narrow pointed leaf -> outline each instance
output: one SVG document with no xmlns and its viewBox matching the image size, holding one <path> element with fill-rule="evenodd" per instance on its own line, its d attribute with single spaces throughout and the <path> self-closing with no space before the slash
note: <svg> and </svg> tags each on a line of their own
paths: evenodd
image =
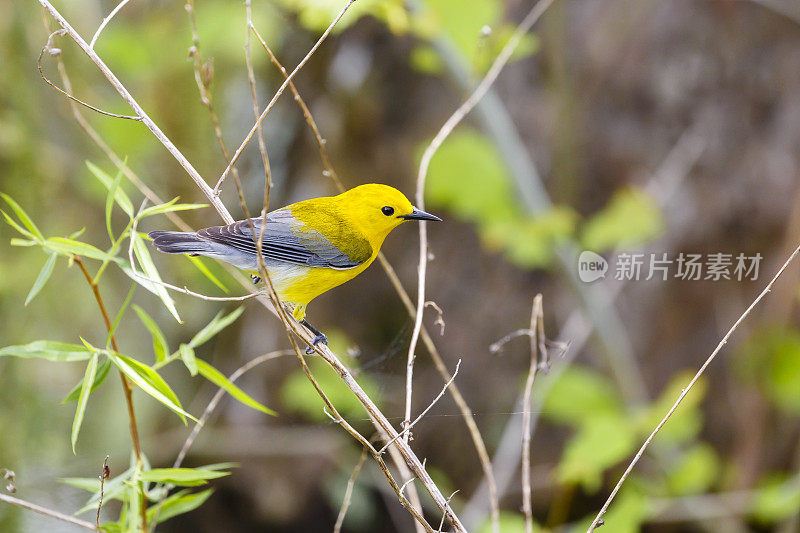
<svg viewBox="0 0 800 533">
<path fill-rule="evenodd" d="M 195 348 L 203 344 L 212 338 L 223 329 L 229 325 L 239 317 L 244 310 L 244 307 L 240 307 L 226 316 L 222 316 L 222 312 L 218 313 L 212 320 L 212 321 L 193 337 L 189 344 L 190 347 Z"/>
<path fill-rule="evenodd" d="M 156 323 L 144 310 L 137 305 L 134 305 L 133 308 L 140 320 L 150 333 L 152 338 L 155 359 L 158 363 L 164 360 L 169 352 L 167 341 L 165 336 Z"/>
<path fill-rule="evenodd" d="M 131 237 L 134 241 L 134 251 L 137 259 L 141 265 L 146 276 L 150 279 L 160 282 L 161 278 L 154 264 L 144 241 L 136 232 L 132 232 Z M 168 290 L 162 285 L 155 283 L 149 283 L 153 288 L 165 306 L 179 323 L 183 322 L 178 314 L 174 301 L 169 294 Z"/>
<path fill-rule="evenodd" d="M 74 455 L 78 436 L 85 412 L 92 385 L 94 381 L 98 364 L 98 354 L 94 353 L 88 365 L 82 383 L 75 415 L 73 422 L 71 434 L 71 442 L 72 448 Z"/>
<path fill-rule="evenodd" d="M 183 409 L 174 393 L 165 381 L 156 372 L 146 365 L 124 355 L 108 352 L 108 355 L 116 366 L 140 388 L 148 394 L 178 414 L 185 421 L 184 417 L 188 417 L 195 421 L 198 420 Z"/>
<path fill-rule="evenodd" d="M 198 371 L 198 365 L 194 350 L 186 344 L 181 344 L 179 347 L 179 354 L 181 359 L 189 371 L 192 376 L 197 375 Z"/>
<path fill-rule="evenodd" d="M 187 513 L 201 506 L 213 493 L 213 489 L 208 489 L 201 492 L 195 493 L 191 493 L 187 490 L 180 491 L 168 497 L 163 503 L 158 514 L 158 523 L 164 522 L 170 518 Z M 158 506 L 153 504 L 147 511 L 148 523 L 152 523 L 155 517 Z"/>
<path fill-rule="evenodd" d="M 230 293 L 228 289 L 208 268 L 202 260 L 198 257 L 193 256 L 189 255 L 184 255 L 202 274 L 219 288 L 226 293 Z"/>
<path fill-rule="evenodd" d="M 44 241 L 45 248 L 58 253 L 66 255 L 77 255 L 103 261 L 109 261 L 118 262 L 119 258 L 111 255 L 89 244 L 76 240 L 60 237 L 54 237 Z"/>
<path fill-rule="evenodd" d="M 40 244 L 36 241 L 17 238 L 12 238 L 10 241 L 11 246 L 24 247 L 31 247 Z"/>
<path fill-rule="evenodd" d="M 31 233 L 35 235 L 38 240 L 42 241 L 44 240 L 44 236 L 28 215 L 20 205 L 8 195 L 4 193 L 0 193 L 0 197 L 4 199 L 14 211 L 19 219 Z"/>
<path fill-rule="evenodd" d="M 179 197 L 177 197 L 168 202 L 144 209 L 138 216 L 139 220 L 146 217 L 169 212 L 191 210 L 207 207 L 207 204 L 178 204 Z"/>
<path fill-rule="evenodd" d="M 112 365 L 111 361 L 107 358 L 104 358 L 98 365 L 96 373 L 90 389 L 90 394 L 95 391 L 108 375 Z M 61 402 L 61 404 L 69 403 L 78 400 L 84 381 L 79 382 Z"/>
<path fill-rule="evenodd" d="M 220 478 L 231 474 L 228 472 L 205 470 L 194 468 L 160 468 L 142 472 L 139 477 L 143 481 L 157 483 L 167 483 L 178 486 L 195 486 L 205 484 L 208 480 Z"/>
<path fill-rule="evenodd" d="M 57 256 L 57 254 L 50 254 L 33 285 L 25 301 L 24 305 L 27 306 L 30 301 L 39 293 L 49 279 L 53 271 Z"/>
<path fill-rule="evenodd" d="M 40 340 L 24 345 L 10 346 L 0 349 L 0 356 L 12 356 L 24 358 L 40 358 L 58 362 L 64 362 L 88 360 L 92 355 L 92 351 L 84 346 L 53 341 Z"/>
<path fill-rule="evenodd" d="M 32 239 L 36 240 L 38 238 L 34 234 L 25 229 L 21 226 L 9 215 L 4 211 L 0 210 L 7 223 L 23 235 Z"/>
<path fill-rule="evenodd" d="M 111 178 L 108 174 L 92 163 L 87 160 L 86 164 L 91 173 L 110 191 L 114 187 L 113 197 L 116 202 L 131 219 L 134 215 L 134 210 L 133 205 L 129 197 L 122 188 L 118 184 L 115 188 L 114 185 L 116 179 Z M 117 179 L 122 177 L 123 173 L 120 168 L 117 175 Z"/>
<path fill-rule="evenodd" d="M 197 359 L 198 369 L 201 375 L 216 385 L 222 388 L 238 401 L 247 406 L 270 415 L 276 416 L 275 412 L 258 402 L 234 384 L 226 377 L 211 365 L 201 359 Z"/>
<path fill-rule="evenodd" d="M 111 241 L 115 241 L 115 239 L 112 228 L 111 223 L 112 212 L 115 201 L 115 194 L 119 187 L 123 173 L 119 172 L 117 175 L 108 191 L 105 207 L 105 217 L 108 235 Z"/>
</svg>

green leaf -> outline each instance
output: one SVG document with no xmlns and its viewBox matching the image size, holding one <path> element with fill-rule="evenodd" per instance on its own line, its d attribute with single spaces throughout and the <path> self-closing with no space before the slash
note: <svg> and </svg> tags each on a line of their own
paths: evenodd
<svg viewBox="0 0 800 533">
<path fill-rule="evenodd" d="M 623 404 L 616 390 L 607 379 L 600 374 L 583 366 L 573 365 L 565 370 L 552 385 L 543 403 L 542 414 L 546 419 L 556 422 L 578 426 L 598 416 L 620 414 L 624 413 Z"/>
<path fill-rule="evenodd" d="M 580 483 L 587 492 L 595 493 L 600 487 L 603 472 L 631 454 L 636 444 L 636 433 L 633 422 L 624 414 L 610 415 L 605 414 L 586 420 L 567 444 L 557 468 L 557 477 L 560 483 Z"/>
<path fill-rule="evenodd" d="M 48 258 L 41 270 L 25 301 L 24 305 L 27 306 L 30 301 L 39 293 L 49 279 L 53 271 L 57 256 L 56 254 L 49 254 Z"/>
<path fill-rule="evenodd" d="M 134 242 L 134 251 L 137 259 L 141 265 L 146 277 L 155 281 L 160 282 L 161 278 L 154 264 L 144 241 L 136 232 L 132 232 L 130 237 Z M 175 304 L 168 291 L 164 286 L 157 283 L 146 283 L 151 286 L 162 302 L 180 324 L 182 321 L 176 309 Z M 137 282 L 144 285 L 142 280 L 136 278 Z"/>
<path fill-rule="evenodd" d="M 186 490 L 178 492 L 168 497 L 160 506 L 160 510 L 157 504 L 147 509 L 148 523 L 152 523 L 158 510 L 158 523 L 161 523 L 171 518 L 191 511 L 201 506 L 213 493 L 213 489 L 209 489 L 196 493 L 190 493 Z"/>
<path fill-rule="evenodd" d="M 208 204 L 181 204 L 175 203 L 179 200 L 179 196 L 163 204 L 161 204 L 144 209 L 137 217 L 139 219 L 159 214 L 178 211 L 193 210 L 203 208 L 208 206 Z"/>
<path fill-rule="evenodd" d="M 106 345 L 107 349 L 110 342 L 111 338 L 114 334 L 129 304 L 132 298 L 136 285 L 132 284 L 124 301 L 116 315 L 110 329 L 109 329 L 106 341 Z"/>
<path fill-rule="evenodd" d="M 720 461 L 714 449 L 708 444 L 702 443 L 696 445 L 684 453 L 677 462 L 667 470 L 667 483 L 671 495 L 680 496 L 705 493 L 710 489 L 720 474 Z"/>
<path fill-rule="evenodd" d="M 20 205 L 8 195 L 4 193 L 0 193 L 0 195 L 9 205 L 13 210 L 19 219 L 32 234 L 40 241 L 44 241 L 44 236 L 28 215 Z M 6 215 L 7 220 L 11 219 Z"/>
<path fill-rule="evenodd" d="M 95 391 L 98 386 L 105 380 L 109 373 L 112 363 L 108 358 L 104 358 L 99 364 L 92 384 L 89 392 L 91 393 Z M 81 382 L 79 382 L 61 402 L 61 404 L 69 403 L 78 400 L 80 394 L 84 383 L 83 379 Z"/>
<path fill-rule="evenodd" d="M 510 174 L 499 152 L 487 137 L 471 129 L 462 127 L 457 130 L 444 142 L 431 160 L 426 185 L 426 197 L 431 207 L 444 207 L 449 209 L 460 219 L 484 225 L 492 223 L 513 220 L 522 215 L 522 207 L 512 190 Z"/>
<path fill-rule="evenodd" d="M 196 364 L 201 375 L 216 385 L 222 388 L 238 401 L 247 406 L 270 415 L 276 416 L 276 413 L 255 400 L 243 391 L 210 364 L 201 359 L 196 359 Z"/>
<path fill-rule="evenodd" d="M 41 244 L 34 240 L 28 240 L 17 238 L 12 238 L 10 241 L 11 246 L 24 247 L 30 247 Z"/>
<path fill-rule="evenodd" d="M 26 236 L 35 241 L 36 237 L 34 234 L 28 231 L 21 226 L 9 215 L 4 211 L 0 210 L 5 219 L 7 223 L 15 229 L 21 234 Z"/>
<path fill-rule="evenodd" d="M 502 249 L 511 262 L 525 268 L 540 268 L 549 265 L 554 258 L 556 246 L 572 236 L 578 220 L 578 216 L 572 208 L 561 206 L 555 206 L 535 216 L 524 215 L 514 219 L 503 222 L 497 222 L 485 225 L 481 234 L 490 249 L 495 248 Z"/>
<path fill-rule="evenodd" d="M 118 262 L 119 258 L 112 256 L 89 244 L 67 238 L 59 237 L 54 237 L 44 241 L 45 248 L 57 253 L 69 256 L 73 255 L 77 255 L 103 261 L 109 261 Z"/>
<path fill-rule="evenodd" d="M 108 352 L 109 357 L 115 365 L 139 387 L 148 394 L 175 412 L 186 422 L 184 417 L 188 417 L 197 422 L 197 419 L 182 409 L 178 399 L 167 383 L 152 369 L 148 366 L 124 355 Z"/>
<path fill-rule="evenodd" d="M 84 346 L 53 341 L 39 340 L 25 345 L 10 346 L 0 349 L 0 356 L 12 356 L 24 358 L 40 358 L 52 361 L 63 362 L 80 361 L 90 359 L 93 352 Z"/>
<path fill-rule="evenodd" d="M 231 474 L 227 472 L 188 468 L 161 468 L 142 472 L 138 478 L 145 482 L 164 483 L 179 486 L 196 486 L 206 484 L 208 480 L 220 478 Z"/>
<path fill-rule="evenodd" d="M 198 366 L 197 361 L 194 350 L 189 346 L 185 344 L 180 344 L 179 349 L 179 354 L 181 359 L 189 371 L 192 376 L 197 375 L 198 371 Z"/>
<path fill-rule="evenodd" d="M 797 509 L 800 508 L 800 476 L 789 476 L 783 472 L 769 474 L 759 481 L 755 496 L 750 505 L 750 512 L 757 521 L 763 524 L 773 524 L 783 520 L 797 513 Z"/>
<path fill-rule="evenodd" d="M 75 415 L 73 422 L 71 434 L 71 442 L 73 453 L 76 453 L 75 449 L 79 432 L 81 427 L 89 397 L 91 391 L 91 387 L 94 382 L 98 364 L 98 354 L 94 353 L 87 367 L 82 384 Z"/>
<path fill-rule="evenodd" d="M 112 185 L 109 189 L 105 206 L 105 218 L 108 234 L 111 241 L 114 242 L 115 240 L 111 224 L 112 209 L 115 201 L 115 194 L 121 182 L 122 174 L 120 170 L 114 180 Z"/>
<path fill-rule="evenodd" d="M 106 188 L 109 192 L 109 196 L 113 197 L 116 202 L 125 213 L 132 219 L 134 215 L 134 210 L 133 205 L 129 197 L 119 185 L 119 181 L 123 174 L 121 167 L 118 171 L 117 176 L 113 179 L 105 172 L 91 162 L 85 161 L 89 170 Z"/>
<path fill-rule="evenodd" d="M 199 257 L 184 254 L 183 257 L 187 258 L 202 274 L 219 288 L 225 292 L 225 293 L 229 293 L 229 291 L 225 285 L 210 271 L 203 261 L 201 261 Z"/>
<path fill-rule="evenodd" d="M 88 511 L 96 512 L 99 502 L 99 496 L 100 482 L 98 478 L 60 478 L 60 482 L 94 493 L 82 508 L 74 513 L 78 515 Z M 119 475 L 104 482 L 103 505 L 106 505 L 110 501 L 124 499 L 128 487 L 128 483 L 135 471 L 135 467 L 131 467 Z"/>
<path fill-rule="evenodd" d="M 613 249 L 629 249 L 634 246 L 648 242 L 660 235 L 663 231 L 664 223 L 661 212 L 652 196 L 642 190 L 633 188 L 624 188 L 617 191 L 605 207 L 586 223 L 582 233 L 581 240 L 584 247 L 599 253 Z"/>
<path fill-rule="evenodd" d="M 152 338 L 155 359 L 158 363 L 164 360 L 169 352 L 168 344 L 165 336 L 156 323 L 144 310 L 137 305 L 134 305 L 133 308 L 140 320 L 150 333 Z"/>
<path fill-rule="evenodd" d="M 229 325 L 239 317 L 244 310 L 244 307 L 240 307 L 235 310 L 226 316 L 223 316 L 221 311 L 213 318 L 211 322 L 193 337 L 189 343 L 190 348 L 195 348 L 203 344 L 212 338 L 223 329 Z"/>
</svg>

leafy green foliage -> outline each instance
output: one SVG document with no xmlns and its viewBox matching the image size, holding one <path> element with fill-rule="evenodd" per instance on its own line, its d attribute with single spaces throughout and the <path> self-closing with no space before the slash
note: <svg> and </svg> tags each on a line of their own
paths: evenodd
<svg viewBox="0 0 800 533">
<path fill-rule="evenodd" d="M 212 366 L 201 359 L 197 359 L 196 363 L 200 374 L 213 383 L 222 388 L 238 401 L 247 406 L 270 415 L 277 415 L 274 411 L 264 406 L 243 391 Z"/>
<path fill-rule="evenodd" d="M 157 513 L 158 521 L 154 523 L 161 523 L 176 516 L 187 513 L 201 506 L 213 493 L 213 489 L 208 489 L 200 492 L 192 493 L 187 490 L 183 490 L 169 496 L 160 506 L 156 505 L 150 507 L 147 511 L 148 523 L 153 524 Z"/>
<path fill-rule="evenodd" d="M 484 242 L 491 249 L 503 251 L 509 260 L 523 268 L 534 268 L 546 266 L 552 261 L 555 246 L 573 233 L 578 217 L 569 207 L 557 206 L 536 216 L 531 216 L 526 213 L 513 191 L 509 172 L 496 148 L 482 135 L 472 130 L 460 128 L 445 141 L 433 158 L 430 165 L 426 193 L 431 205 L 447 208 L 459 219 L 477 224 Z"/>
<path fill-rule="evenodd" d="M 50 278 L 54 268 L 57 256 L 56 254 L 50 254 L 47 260 L 43 266 L 26 299 L 24 304 L 26 307 L 41 290 Z"/>
<path fill-rule="evenodd" d="M 721 467 L 716 453 L 710 445 L 702 443 L 694 446 L 685 452 L 676 463 L 667 471 L 667 482 L 670 493 L 677 496 L 702 493 L 710 489 L 719 476 Z"/>
<path fill-rule="evenodd" d="M 557 477 L 561 483 L 580 483 L 588 492 L 596 492 L 600 487 L 603 472 L 630 455 L 634 450 L 637 443 L 637 433 L 626 416 L 612 414 L 602 414 L 584 421 L 567 444 L 557 469 Z"/>
<path fill-rule="evenodd" d="M 159 296 L 162 302 L 178 322 L 183 323 L 176 309 L 174 301 L 165 287 L 161 283 L 161 278 L 153 262 L 143 238 L 134 232 L 130 236 L 133 241 L 133 246 L 136 257 L 143 269 L 145 276 L 154 282 L 135 278 L 137 281 Z"/>
<path fill-rule="evenodd" d="M 108 356 L 115 365 L 142 390 L 179 415 L 184 422 L 186 416 L 196 421 L 197 420 L 183 409 L 177 397 L 167 383 L 152 368 L 129 357 L 111 352 L 107 352 Z"/>
<path fill-rule="evenodd" d="M 87 367 L 79 394 L 77 407 L 72 427 L 71 436 L 71 445 L 74 454 L 78 436 L 88 402 L 88 400 L 92 385 L 94 382 L 98 365 L 98 354 L 94 353 Z"/>
<path fill-rule="evenodd" d="M 108 358 L 104 358 L 99 364 L 92 383 L 89 390 L 89 393 L 93 393 L 106 378 L 112 366 L 113 366 L 111 362 Z M 81 380 L 61 402 L 63 404 L 75 401 L 77 401 L 82 391 L 85 381 L 86 380 Z"/>
<path fill-rule="evenodd" d="M 757 521 L 766 524 L 773 524 L 794 515 L 800 507 L 800 476 L 790 476 L 784 473 L 772 473 L 765 476 L 758 484 L 756 494 L 751 503 L 750 512 Z"/>
<path fill-rule="evenodd" d="M 542 415 L 546 418 L 555 422 L 579 426 L 589 420 L 599 416 L 619 414 L 623 412 L 623 404 L 617 392 L 608 380 L 597 373 L 579 365 L 573 365 L 566 369 L 552 386 L 544 402 Z"/>
<path fill-rule="evenodd" d="M 757 332 L 747 341 L 737 353 L 736 366 L 738 374 L 747 380 L 756 384 L 773 405 L 789 416 L 800 414 L 800 333 L 793 329 L 783 328 L 769 328 Z"/>
<path fill-rule="evenodd" d="M 525 519 L 523 515 L 507 511 L 501 511 L 499 523 L 501 533 L 525 533 Z M 491 520 L 487 519 L 478 529 L 478 533 L 491 533 L 493 530 Z M 533 527 L 533 533 L 538 533 L 546 531 L 534 522 Z"/>
<path fill-rule="evenodd" d="M 700 378 L 675 412 L 659 433 L 659 443 L 684 443 L 696 438 L 702 426 L 703 417 L 699 407 L 707 392 L 708 386 L 707 378 Z M 646 435 L 656 426 L 678 397 L 682 390 L 694 375 L 694 370 L 687 370 L 675 374 L 654 403 L 647 409 L 642 418 L 638 421 L 641 434 Z"/>
<path fill-rule="evenodd" d="M 165 336 L 154 320 L 140 307 L 134 304 L 133 308 L 142 323 L 150 333 L 153 341 L 153 345 L 154 355 L 156 362 L 160 362 L 164 360 L 169 352 L 168 344 Z"/>
<path fill-rule="evenodd" d="M 660 211 L 654 199 L 643 190 L 632 188 L 624 188 L 617 191 L 607 205 L 585 223 L 581 236 L 581 242 L 585 248 L 599 253 L 605 251 L 613 249 L 626 249 L 649 241 L 663 233 L 664 225 Z"/>
<path fill-rule="evenodd" d="M 198 468 L 159 468 L 146 471 L 139 474 L 139 479 L 146 482 L 161 483 L 184 487 L 204 485 L 210 480 L 227 476 L 231 473 L 214 470 L 206 470 Z"/>
<path fill-rule="evenodd" d="M 57 362 L 61 362 L 78 361 L 90 359 L 92 355 L 92 351 L 88 348 L 84 346 L 54 341 L 38 340 L 25 345 L 10 346 L 0 349 L 0 356 L 13 356 L 23 358 L 39 358 Z"/>
</svg>

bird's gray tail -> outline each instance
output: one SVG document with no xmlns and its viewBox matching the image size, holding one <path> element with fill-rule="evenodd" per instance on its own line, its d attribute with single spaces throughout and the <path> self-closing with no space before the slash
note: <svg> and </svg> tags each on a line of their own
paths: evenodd
<svg viewBox="0 0 800 533">
<path fill-rule="evenodd" d="M 191 232 L 163 231 L 153 231 L 147 234 L 153 239 L 153 244 L 159 251 L 167 253 L 176 254 L 186 253 L 191 254 L 204 254 L 212 250 L 209 242 L 202 239 L 195 233 Z"/>
</svg>

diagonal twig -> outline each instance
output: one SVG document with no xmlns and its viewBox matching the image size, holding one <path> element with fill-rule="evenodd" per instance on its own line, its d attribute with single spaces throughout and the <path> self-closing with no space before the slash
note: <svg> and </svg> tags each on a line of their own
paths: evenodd
<svg viewBox="0 0 800 533">
<path fill-rule="evenodd" d="M 752 310 L 770 291 L 774 284 L 800 251 L 799 245 L 783 264 L 766 286 L 739 317 L 723 337 L 685 388 L 684 387 L 676 400 L 665 415 L 647 438 L 630 463 L 600 510 L 588 529 L 587 533 L 591 532 L 602 523 L 602 518 L 621 487 L 651 442 L 666 423 L 707 368 L 726 344 L 733 333 L 748 316 Z"/>
</svg>

